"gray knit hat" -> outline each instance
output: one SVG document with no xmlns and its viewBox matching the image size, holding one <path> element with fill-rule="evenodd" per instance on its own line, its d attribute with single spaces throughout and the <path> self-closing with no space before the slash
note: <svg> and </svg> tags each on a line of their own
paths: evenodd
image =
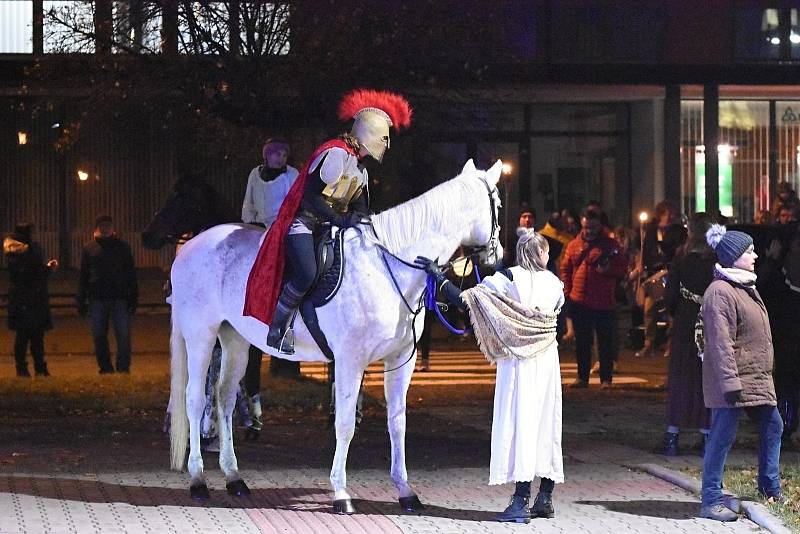
<svg viewBox="0 0 800 534">
<path fill-rule="evenodd" d="M 715 224 L 706 232 L 706 239 L 709 245 L 715 250 L 720 264 L 724 267 L 732 267 L 733 263 L 741 257 L 753 244 L 753 240 L 751 236 L 743 232 L 737 231 L 727 231 L 725 227 L 721 225 Z"/>
</svg>

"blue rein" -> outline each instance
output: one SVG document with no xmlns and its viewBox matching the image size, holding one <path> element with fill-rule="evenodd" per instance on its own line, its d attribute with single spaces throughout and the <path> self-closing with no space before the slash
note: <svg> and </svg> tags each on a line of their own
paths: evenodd
<svg viewBox="0 0 800 534">
<path fill-rule="evenodd" d="M 472 328 L 459 329 L 450 324 L 443 314 L 437 302 L 436 297 L 437 289 L 435 276 L 428 274 L 426 279 L 425 306 L 428 311 L 434 311 L 441 324 L 445 327 L 452 333 L 458 335 L 462 335 L 466 333 L 472 332 Z M 477 283 L 481 284 L 481 279 L 477 263 L 473 263 Z"/>
</svg>

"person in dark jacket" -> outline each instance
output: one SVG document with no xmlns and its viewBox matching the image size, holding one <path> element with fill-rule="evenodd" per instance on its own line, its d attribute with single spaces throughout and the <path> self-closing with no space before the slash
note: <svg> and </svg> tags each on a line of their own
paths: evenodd
<svg viewBox="0 0 800 534">
<path fill-rule="evenodd" d="M 663 444 L 656 452 L 669 456 L 677 456 L 679 430 L 685 428 L 699 429 L 702 436 L 700 447 L 704 449 L 710 426 L 710 413 L 704 403 L 702 384 L 702 365 L 695 340 L 695 327 L 704 292 L 712 280 L 716 255 L 706 241 L 705 235 L 710 226 L 710 218 L 704 213 L 695 213 L 689 221 L 688 240 L 678 251 L 669 272 L 665 294 L 666 308 L 672 319 L 669 358 L 667 412 L 667 426 Z"/>
<path fill-rule="evenodd" d="M 703 463 L 700 517 L 723 521 L 735 521 L 739 516 L 723 504 L 722 477 L 727 455 L 735 439 L 741 415 L 743 411 L 759 425 L 760 442 L 758 452 L 757 490 L 768 501 L 784 503 L 779 473 L 780 446 L 783 423 L 778 412 L 772 375 L 773 361 L 773 344 L 766 307 L 755 285 L 757 277 L 754 268 L 757 255 L 754 251 L 753 240 L 747 233 L 726 230 L 723 226 L 713 225 L 707 233 L 707 240 L 717 254 L 718 261 L 714 269 L 714 279 L 704 293 L 702 307 L 704 345 L 703 374 L 703 390 L 705 405 L 712 410 L 712 423 Z"/>
<path fill-rule="evenodd" d="M 34 362 L 34 368 L 36 376 L 49 376 L 44 353 L 44 332 L 52 328 L 52 324 L 47 285 L 49 274 L 59 265 L 55 259 L 44 262 L 42 250 L 38 243 L 32 241 L 33 224 L 18 224 L 13 233 L 4 238 L 3 251 L 7 259 L 9 275 L 8 306 L 8 327 L 16 333 L 14 351 L 17 377 L 30 377 L 26 359 L 28 345 Z"/>
<path fill-rule="evenodd" d="M 124 373 L 129 373 L 131 352 L 131 338 L 130 333 L 131 317 L 135 312 L 138 302 L 138 290 L 134 262 L 130 246 L 116 235 L 111 216 L 101 214 L 96 221 L 93 240 L 85 245 L 82 253 L 78 294 L 76 296 L 78 311 L 81 316 L 89 315 L 92 330 L 95 352 L 100 374 L 113 373 L 115 369 L 112 364 L 107 336 L 109 321 L 113 323 L 117 346 L 116 371 Z"/>
<path fill-rule="evenodd" d="M 800 313 L 800 227 L 795 227 L 790 233 L 782 235 L 778 234 L 771 240 L 757 266 L 758 288 L 763 297 L 769 316 L 774 345 L 775 363 L 774 377 L 778 408 L 784 422 L 783 444 L 791 444 L 791 436 L 797 429 L 800 422 L 800 332 L 797 326 L 797 318 Z"/>
</svg>

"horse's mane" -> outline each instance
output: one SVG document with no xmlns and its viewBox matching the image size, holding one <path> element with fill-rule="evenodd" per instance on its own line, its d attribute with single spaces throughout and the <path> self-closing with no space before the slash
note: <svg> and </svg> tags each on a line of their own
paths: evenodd
<svg viewBox="0 0 800 534">
<path fill-rule="evenodd" d="M 456 228 L 464 227 L 466 216 L 471 212 L 470 208 L 477 198 L 471 189 L 472 183 L 479 184 L 478 179 L 468 176 L 460 175 L 437 186 L 418 197 L 377 214 L 372 217 L 373 228 L 383 245 L 394 254 L 398 254 L 409 245 L 421 241 L 431 234 L 449 234 Z"/>
</svg>

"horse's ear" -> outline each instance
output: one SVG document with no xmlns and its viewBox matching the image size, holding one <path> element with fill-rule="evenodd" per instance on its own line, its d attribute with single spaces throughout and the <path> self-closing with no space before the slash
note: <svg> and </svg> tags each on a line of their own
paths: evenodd
<svg viewBox="0 0 800 534">
<path fill-rule="evenodd" d="M 475 173 L 476 172 L 476 168 L 474 162 L 472 158 L 470 158 L 465 164 L 461 172 L 461 174 Z"/>
<path fill-rule="evenodd" d="M 486 173 L 486 178 L 490 181 L 492 185 L 496 185 L 498 182 L 502 173 L 503 163 L 501 160 L 497 160 L 497 161 Z"/>
</svg>

